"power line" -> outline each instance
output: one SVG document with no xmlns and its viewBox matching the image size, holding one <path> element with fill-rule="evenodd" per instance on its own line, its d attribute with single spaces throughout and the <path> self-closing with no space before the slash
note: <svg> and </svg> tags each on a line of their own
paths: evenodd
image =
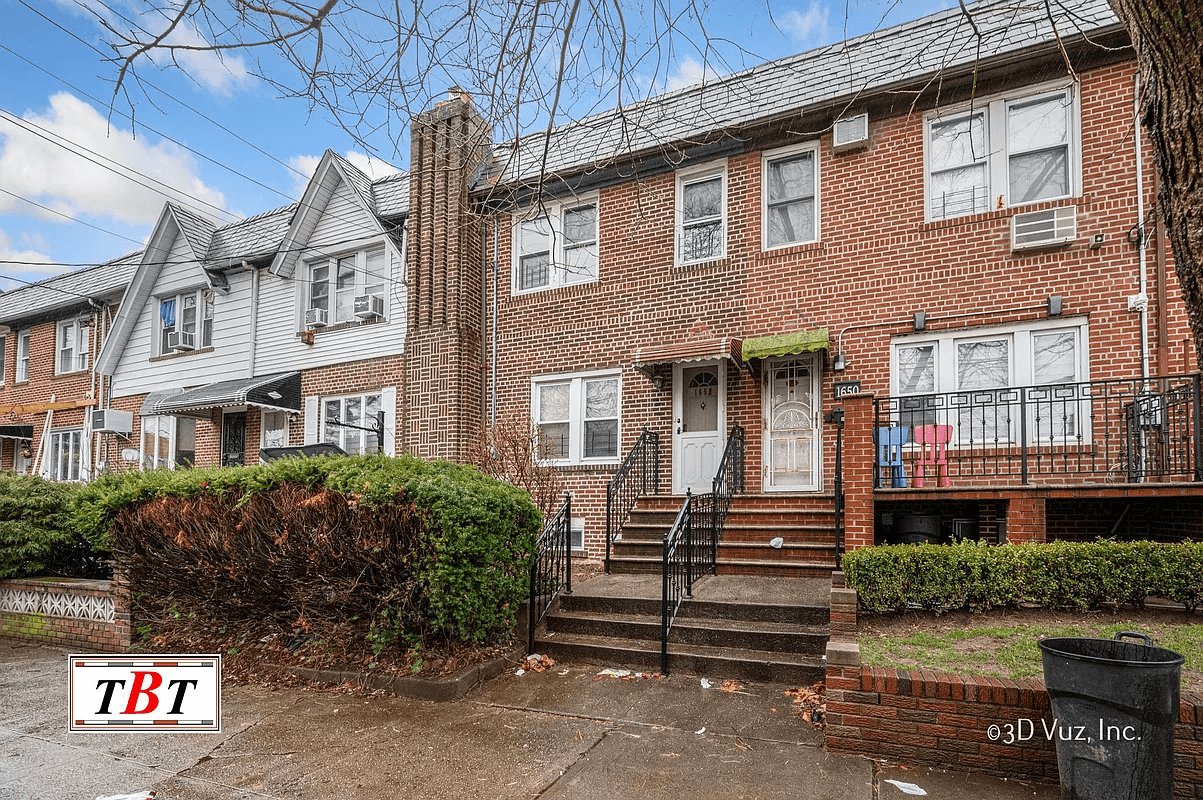
<svg viewBox="0 0 1203 800">
<path fill-rule="evenodd" d="M 114 232 L 77 218 L 48 207 L 30 199 L 16 194 L 2 188 L 0 188 L 0 192 L 34 206 L 48 212 L 114 237 L 123 239 L 135 244 L 142 245 L 141 241 Z"/>
</svg>

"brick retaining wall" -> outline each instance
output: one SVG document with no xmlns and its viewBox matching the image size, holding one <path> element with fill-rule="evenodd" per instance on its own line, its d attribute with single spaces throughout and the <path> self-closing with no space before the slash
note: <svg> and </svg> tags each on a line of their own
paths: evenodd
<svg viewBox="0 0 1203 800">
<path fill-rule="evenodd" d="M 1034 679 L 1011 680 L 989 677 L 945 674 L 927 670 L 903 670 L 861 666 L 859 648 L 853 641 L 830 641 L 827 653 L 827 724 L 825 745 L 829 751 L 900 762 L 970 770 L 1052 784 L 1058 781 L 1055 746 L 1044 734 L 1040 721 L 1053 724 L 1049 698 L 1041 681 Z M 1174 798 L 1203 800 L 1203 697 L 1183 697 L 1175 737 Z M 1030 740 L 1010 744 L 991 740 L 990 725 L 1016 725 L 1020 719 L 1031 720 L 1034 730 Z"/>
<path fill-rule="evenodd" d="M 127 650 L 131 643 L 131 622 L 128 606 L 120 589 L 112 581 L 63 578 L 29 578 L 0 581 L 0 636 L 12 637 L 59 645 L 81 651 L 110 652 Z"/>
</svg>

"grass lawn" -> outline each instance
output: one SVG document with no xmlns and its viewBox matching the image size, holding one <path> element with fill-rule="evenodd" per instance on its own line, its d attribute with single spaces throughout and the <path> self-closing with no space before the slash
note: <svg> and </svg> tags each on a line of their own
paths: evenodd
<svg viewBox="0 0 1203 800">
<path fill-rule="evenodd" d="M 1156 645 L 1184 655 L 1183 691 L 1203 696 L 1203 616 L 1178 613 L 1151 612 L 1089 613 L 1031 611 L 981 614 L 927 614 L 867 615 L 861 618 L 857 636 L 863 664 L 903 669 L 926 668 L 942 672 L 984 675 L 1005 678 L 1042 677 L 1042 667 L 1038 641 L 1046 638 L 1076 636 L 1111 639 L 1120 630 L 1140 631 L 1152 637 Z"/>
</svg>

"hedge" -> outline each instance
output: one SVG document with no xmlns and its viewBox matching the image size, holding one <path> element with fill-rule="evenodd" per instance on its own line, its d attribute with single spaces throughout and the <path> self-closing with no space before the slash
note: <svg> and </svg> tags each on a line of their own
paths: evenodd
<svg viewBox="0 0 1203 800">
<path fill-rule="evenodd" d="M 1177 601 L 1193 612 L 1203 599 L 1203 542 L 1158 543 L 1143 541 L 1123 542 L 1104 540 L 1095 542 L 1065 542 L 993 545 L 969 542 L 949 545 L 897 545 L 862 548 L 844 554 L 842 563 L 849 587 L 857 590 L 862 609 L 875 612 L 920 608 L 940 610 L 983 609 L 1032 603 L 1047 608 L 1093 609 L 1106 602 L 1141 606 L 1149 595 Z"/>
<path fill-rule="evenodd" d="M 409 457 L 342 456 L 284 459 L 260 466 L 132 473 L 102 478 L 80 490 L 75 523 L 90 535 L 106 538 L 136 600 L 148 615 L 199 616 L 231 622 L 262 620 L 305 633 L 313 625 L 361 627 L 375 644 L 422 640 L 432 636 L 475 642 L 504 638 L 513 628 L 518 605 L 525 596 L 541 515 L 526 492 L 485 476 L 473 467 Z"/>
<path fill-rule="evenodd" d="M 102 578 L 110 575 L 103 544 L 103 537 L 91 541 L 76 533 L 72 517 L 72 503 L 80 484 L 48 482 L 39 477 L 0 473 L 0 578 L 52 575 L 71 577 Z"/>
</svg>

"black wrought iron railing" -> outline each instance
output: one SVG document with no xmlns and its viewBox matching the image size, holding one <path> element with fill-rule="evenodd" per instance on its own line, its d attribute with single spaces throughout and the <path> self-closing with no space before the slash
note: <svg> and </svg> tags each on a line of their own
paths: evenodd
<svg viewBox="0 0 1203 800">
<path fill-rule="evenodd" d="M 638 439 L 607 486 L 606 509 L 606 530 L 605 573 L 610 573 L 612 543 L 620 535 L 622 526 L 629 517 L 631 511 L 640 496 L 659 493 L 660 471 L 660 437 L 658 433 L 644 426 Z"/>
<path fill-rule="evenodd" d="M 875 400 L 875 464 L 878 487 L 928 488 L 979 483 L 1138 483 L 1146 481 L 1203 481 L 1203 426 L 1200 403 L 1200 375 L 1115 380 L 893 397 Z"/>
<path fill-rule="evenodd" d="M 686 497 L 671 528 L 664 538 L 662 570 L 662 610 L 660 674 L 668 675 L 668 643 L 669 633 L 683 599 L 692 596 L 693 572 L 693 543 L 694 496 L 687 491 Z"/>
<path fill-rule="evenodd" d="M 562 593 L 571 594 L 571 495 L 566 492 L 564 502 L 558 511 L 546 521 L 537 543 L 535 558 L 531 568 L 528 628 L 528 653 L 533 651 L 536 627 L 544 618 L 557 596 Z"/>
<path fill-rule="evenodd" d="M 844 550 L 844 505 L 845 499 L 843 473 L 843 439 L 845 415 L 843 407 L 836 407 L 824 415 L 824 422 L 836 425 L 836 441 L 833 483 L 834 503 L 834 527 L 836 551 L 836 570 L 842 570 L 842 557 Z"/>
<path fill-rule="evenodd" d="M 717 547 L 717 541 L 721 536 L 734 494 L 745 491 L 745 462 L 746 440 L 745 431 L 738 423 L 732 427 L 712 485 L 712 491 L 715 499 L 714 546 Z"/>
</svg>

